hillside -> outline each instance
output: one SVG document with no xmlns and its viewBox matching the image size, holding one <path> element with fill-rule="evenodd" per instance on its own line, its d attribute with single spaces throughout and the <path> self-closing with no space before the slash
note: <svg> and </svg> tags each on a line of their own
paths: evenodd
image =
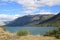
<svg viewBox="0 0 60 40">
<path fill-rule="evenodd" d="M 50 18 L 51 17 L 55 15 L 51 14 L 39 15 L 41 14 L 37 15 L 28 15 L 21 17 L 18 18 L 12 21 L 5 25 L 8 26 L 26 26 L 24 25 L 33 26 L 31 25 L 35 26 L 34 25 L 39 23 L 40 22 Z"/>
<path fill-rule="evenodd" d="M 39 25 L 44 26 L 60 26 L 60 13 L 58 13 L 58 14 L 49 19 L 39 23 Z"/>
</svg>

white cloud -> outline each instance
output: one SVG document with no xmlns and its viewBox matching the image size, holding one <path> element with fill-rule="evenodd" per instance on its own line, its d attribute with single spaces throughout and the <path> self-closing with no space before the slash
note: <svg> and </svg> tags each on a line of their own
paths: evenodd
<svg viewBox="0 0 60 40">
<path fill-rule="evenodd" d="M 29 10 L 24 10 L 24 13 L 27 15 L 32 15 L 33 13 L 33 11 Z"/>
<path fill-rule="evenodd" d="M 25 13 L 28 14 L 32 14 L 39 6 L 43 6 L 48 5 L 49 6 L 60 5 L 60 0 L 2 0 L 2 2 L 15 2 L 19 4 L 22 4 L 23 6 L 23 8 L 22 8 Z M 46 14 L 50 14 L 50 12 L 46 12 L 48 13 L 44 13 Z M 43 12 L 42 14 L 44 14 Z"/>
<path fill-rule="evenodd" d="M 2 0 L 2 2 L 15 2 L 19 4 L 22 4 L 23 6 L 23 8 L 22 8 L 25 13 L 30 14 L 31 13 L 32 15 L 33 11 L 35 11 L 39 6 L 43 6 L 48 5 L 49 6 L 60 5 L 60 0 Z"/>
<path fill-rule="evenodd" d="M 49 12 L 51 11 L 42 10 L 37 14 L 56 14 L 58 13 Z"/>
<path fill-rule="evenodd" d="M 17 14 L 13 15 L 5 14 L 0 14 L 0 22 L 3 26 L 5 23 L 3 22 L 10 21 L 11 21 L 19 17 L 21 17 L 21 15 Z"/>
<path fill-rule="evenodd" d="M 10 20 L 10 21 L 15 19 L 21 16 L 18 14 L 13 15 L 5 14 L 0 14 L 0 21 L 6 21 Z"/>
<path fill-rule="evenodd" d="M 49 12 L 40 12 L 40 14 L 53 14 L 55 13 Z"/>
<path fill-rule="evenodd" d="M 37 7 L 42 6 L 48 5 L 49 6 L 60 5 L 60 0 L 16 0 L 17 3 L 21 4 L 26 7 L 32 10 L 34 9 L 34 11 Z"/>
<path fill-rule="evenodd" d="M 31 10 L 35 10 L 37 7 L 42 6 L 48 5 L 49 6 L 60 5 L 60 0 L 1 0 L 4 2 L 15 2 L 21 4 L 26 8 L 30 9 Z"/>
<path fill-rule="evenodd" d="M 44 3 L 44 4 L 49 6 L 60 5 L 60 0 L 43 0 L 40 2 Z"/>
<path fill-rule="evenodd" d="M 49 6 L 60 5 L 60 0 L 1 0 L 3 3 L 3 5 L 6 5 L 5 1 L 6 2 L 15 2 L 19 4 L 22 4 L 23 6 L 22 10 L 23 8 L 23 12 L 25 12 L 27 14 L 33 14 L 33 13 L 39 6 L 43 6 L 48 5 Z M 4 14 L 0 14 L 0 19 L 9 19 L 14 20 L 16 18 L 22 16 L 18 14 L 12 15 Z M 46 11 L 39 11 L 41 12 L 37 14 L 54 14 L 52 12 Z M 9 10 L 3 10 L 6 11 L 11 11 Z M 1 3 L 0 5 L 2 5 Z M 13 11 L 13 10 L 12 9 L 12 11 Z M 56 13 L 55 12 L 55 14 L 56 14 Z"/>
</svg>

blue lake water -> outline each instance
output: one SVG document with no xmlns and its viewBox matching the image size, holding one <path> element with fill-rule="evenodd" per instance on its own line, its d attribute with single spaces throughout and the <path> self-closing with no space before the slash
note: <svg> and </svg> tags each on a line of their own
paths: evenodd
<svg viewBox="0 0 60 40">
<path fill-rule="evenodd" d="M 52 30 L 56 28 L 52 27 L 4 27 L 5 29 L 13 33 L 18 31 L 21 30 L 28 30 L 32 35 L 41 34 L 41 35 L 45 34 L 45 32 L 49 31 L 47 30 Z"/>
</svg>

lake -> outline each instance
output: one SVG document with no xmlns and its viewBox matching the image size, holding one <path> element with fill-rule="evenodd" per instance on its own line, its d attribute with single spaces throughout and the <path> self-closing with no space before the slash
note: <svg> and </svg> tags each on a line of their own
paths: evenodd
<svg viewBox="0 0 60 40">
<path fill-rule="evenodd" d="M 33 35 L 40 34 L 41 35 L 45 34 L 45 32 L 49 31 L 47 30 L 52 30 L 56 28 L 52 27 L 4 27 L 5 29 L 13 33 L 18 31 L 21 30 L 27 30 Z"/>
</svg>

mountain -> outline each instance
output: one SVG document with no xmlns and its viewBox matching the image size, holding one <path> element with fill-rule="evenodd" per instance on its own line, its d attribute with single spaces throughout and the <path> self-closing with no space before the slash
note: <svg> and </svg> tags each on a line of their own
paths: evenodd
<svg viewBox="0 0 60 40">
<path fill-rule="evenodd" d="M 43 20 L 45 21 L 39 23 L 38 25 L 45 26 L 60 26 L 60 13 L 58 13 L 58 14 L 54 16 L 47 20 Z"/>
<path fill-rule="evenodd" d="M 23 26 L 27 25 L 30 26 L 34 26 L 34 25 L 39 23 L 40 22 L 50 18 L 51 17 L 55 15 L 53 14 L 40 14 L 42 15 L 38 14 L 40 15 L 28 15 L 21 17 L 18 18 L 10 22 L 9 22 L 4 26 Z"/>
</svg>

